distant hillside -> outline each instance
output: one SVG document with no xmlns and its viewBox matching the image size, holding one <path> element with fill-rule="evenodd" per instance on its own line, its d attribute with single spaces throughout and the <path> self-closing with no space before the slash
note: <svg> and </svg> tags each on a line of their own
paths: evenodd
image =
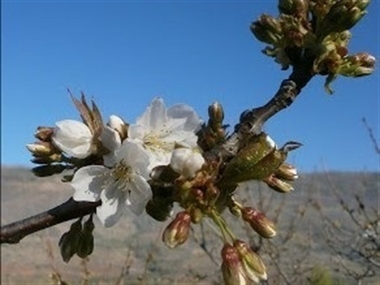
<svg viewBox="0 0 380 285">
<path fill-rule="evenodd" d="M 170 250 L 161 243 L 161 234 L 167 223 L 157 223 L 145 214 L 137 218 L 131 214 L 122 219 L 117 225 L 109 229 L 105 229 L 96 221 L 95 237 L 96 247 L 87 266 L 94 284 L 115 284 L 127 262 L 131 262 L 127 279 L 132 283 L 142 280 L 154 284 L 193 282 L 197 284 L 217 284 L 220 280 L 219 268 L 210 259 L 201 248 L 198 241 L 193 239 L 178 249 Z M 247 190 L 240 195 L 242 200 L 255 207 L 264 209 L 270 218 L 282 211 L 277 220 L 280 233 L 285 232 L 294 217 L 303 205 L 307 205 L 306 214 L 296 232 L 297 236 L 293 249 L 289 248 L 289 254 L 312 236 L 312 247 L 317 250 L 311 253 L 311 262 L 318 264 L 327 264 L 332 261 L 321 241 L 322 235 L 318 217 L 309 205 L 310 201 L 318 201 L 331 215 L 335 215 L 338 220 L 342 218 L 333 189 L 352 200 L 355 194 L 361 195 L 368 207 L 378 208 L 380 183 L 380 173 L 356 173 L 335 172 L 331 173 L 312 173 L 301 175 L 295 184 L 295 192 L 286 195 L 272 191 L 261 183 L 257 183 L 257 188 Z M 1 245 L 1 284 L 15 284 L 22 282 L 49 283 L 49 274 L 55 270 L 60 272 L 63 278 L 71 283 L 79 283 L 83 275 L 79 258 L 75 257 L 67 265 L 61 260 L 57 244 L 60 236 L 68 229 L 71 223 L 68 222 L 25 238 L 18 245 Z M 53 207 L 65 201 L 72 195 L 73 191 L 69 185 L 61 183 L 59 175 L 48 178 L 36 178 L 29 169 L 6 167 L 1 168 L 1 221 L 2 225 L 36 214 Z M 219 242 L 215 234 L 211 239 L 216 241 L 210 244 L 215 247 L 214 254 L 219 260 Z M 284 238 L 280 235 L 272 240 L 280 242 Z M 53 255 L 53 260 L 49 255 L 49 245 Z M 195 226 L 195 234 L 199 233 L 199 227 Z M 245 234 L 244 228 L 236 231 Z M 210 228 L 207 234 L 214 235 Z"/>
</svg>

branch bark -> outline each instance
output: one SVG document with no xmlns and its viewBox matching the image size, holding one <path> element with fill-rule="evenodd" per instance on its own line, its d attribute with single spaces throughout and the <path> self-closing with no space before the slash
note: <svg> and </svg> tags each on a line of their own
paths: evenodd
<svg viewBox="0 0 380 285">
<path fill-rule="evenodd" d="M 8 243 L 12 244 L 17 243 L 24 237 L 33 233 L 53 226 L 64 222 L 70 220 L 84 216 L 94 212 L 97 206 L 101 205 L 101 202 L 77 202 L 70 198 L 69 200 L 54 208 L 36 215 L 1 227 L 0 240 L 1 243 Z"/>
<path fill-rule="evenodd" d="M 246 141 L 252 136 L 261 132 L 264 123 L 270 118 L 282 110 L 290 106 L 299 94 L 304 86 L 306 86 L 313 76 L 312 68 L 314 57 L 307 57 L 306 53 L 299 65 L 294 66 L 293 71 L 289 77 L 281 83 L 280 87 L 276 94 L 263 106 L 246 111 L 242 113 L 239 124 L 235 125 L 235 130 L 223 145 L 205 154 L 206 159 L 215 159 L 216 156 L 220 159 L 227 160 L 237 154 L 242 145 Z M 17 243 L 24 237 L 33 233 L 72 219 L 78 218 L 91 213 L 102 203 L 100 202 L 76 202 L 71 198 L 66 202 L 52 209 L 42 213 L 1 227 L 0 238 L 0 243 L 8 243 L 12 244 Z"/>
</svg>

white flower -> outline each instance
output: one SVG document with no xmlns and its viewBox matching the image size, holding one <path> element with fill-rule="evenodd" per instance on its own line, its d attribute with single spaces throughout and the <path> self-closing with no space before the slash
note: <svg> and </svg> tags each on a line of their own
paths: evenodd
<svg viewBox="0 0 380 285">
<path fill-rule="evenodd" d="M 173 151 L 170 163 L 171 168 L 176 172 L 180 174 L 186 178 L 193 178 L 197 172 L 201 169 L 205 161 L 203 157 L 200 153 L 188 148 L 177 148 Z"/>
<path fill-rule="evenodd" d="M 171 153 L 177 143 L 187 147 L 192 148 L 197 146 L 197 139 L 196 132 L 202 123 L 200 119 L 193 109 L 186 105 L 177 105 L 170 108 L 166 109 L 164 102 L 161 98 L 155 98 L 142 116 L 138 118 L 136 124 L 129 126 L 128 135 L 128 139 L 133 141 L 143 146 L 145 150 L 149 153 L 150 161 L 149 170 L 159 165 L 166 165 L 170 163 Z"/>
<path fill-rule="evenodd" d="M 111 115 L 109 119 L 109 121 L 107 125 L 114 130 L 119 134 L 121 139 L 125 139 L 127 136 L 127 124 L 119 117 L 115 115 Z"/>
<path fill-rule="evenodd" d="M 139 146 L 131 142 L 124 142 L 115 152 L 115 159 L 116 163 L 113 168 L 109 168 L 102 166 L 87 166 L 80 169 L 76 172 L 71 183 L 75 191 L 73 197 L 75 201 L 89 201 L 94 202 L 100 199 L 102 203 L 97 209 L 97 215 L 104 226 L 109 227 L 113 226 L 119 219 L 123 213 L 128 208 L 137 215 L 141 214 L 152 195 L 150 186 L 146 180 L 148 176 L 147 168 L 149 161 L 147 153 Z"/>
<path fill-rule="evenodd" d="M 91 148 L 93 136 L 89 128 L 83 123 L 78 121 L 72 120 L 64 120 L 56 123 L 56 127 L 53 134 L 52 139 L 53 143 L 62 151 L 71 156 L 78 158 L 85 158 L 91 154 Z"/>
</svg>

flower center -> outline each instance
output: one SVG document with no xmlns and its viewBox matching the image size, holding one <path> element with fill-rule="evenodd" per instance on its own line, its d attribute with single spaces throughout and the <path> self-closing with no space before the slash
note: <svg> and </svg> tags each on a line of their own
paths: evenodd
<svg viewBox="0 0 380 285">
<path fill-rule="evenodd" d="M 120 161 L 110 172 L 109 174 L 110 182 L 117 184 L 117 188 L 122 191 L 129 191 L 127 187 L 127 185 L 131 182 L 132 172 L 132 168 L 126 165 L 125 165 L 124 161 Z"/>
<path fill-rule="evenodd" d="M 162 136 L 152 133 L 148 133 L 150 134 L 145 135 L 143 140 L 144 146 L 150 150 L 155 152 L 160 151 L 171 151 L 172 147 L 172 144 L 169 142 L 165 141 L 162 137 Z"/>
</svg>

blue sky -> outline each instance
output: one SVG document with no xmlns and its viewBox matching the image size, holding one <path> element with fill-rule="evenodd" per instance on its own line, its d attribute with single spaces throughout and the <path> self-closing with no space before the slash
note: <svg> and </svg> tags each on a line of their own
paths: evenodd
<svg viewBox="0 0 380 285">
<path fill-rule="evenodd" d="M 277 16 L 276 1 L 3 1 L 1 15 L 2 27 L 1 146 L 2 164 L 31 166 L 30 156 L 24 145 L 34 141 L 33 134 L 38 125 L 53 126 L 56 121 L 64 119 L 80 119 L 65 89 L 69 88 L 75 95 L 83 92 L 97 103 L 106 119 L 110 114 L 116 114 L 133 123 L 155 96 L 163 97 L 167 105 L 185 103 L 193 106 L 203 118 L 207 120 L 207 106 L 216 100 L 222 103 L 226 114 L 226 122 L 233 126 L 238 120 L 240 113 L 246 109 L 261 105 L 271 98 L 278 88 L 280 81 L 289 75 L 289 71 L 281 71 L 271 58 L 265 57 L 260 52 L 265 46 L 254 39 L 249 30 L 249 24 L 263 12 Z M 289 161 L 297 165 L 300 171 L 326 170 L 379 171 L 379 156 L 375 154 L 373 145 L 361 120 L 364 116 L 374 132 L 375 137 L 379 140 L 379 96 L 380 90 L 379 63 L 373 76 L 356 79 L 339 78 L 333 85 L 336 94 L 329 96 L 324 91 L 322 77 L 314 78 L 292 106 L 270 120 L 264 128 L 280 146 L 288 140 L 297 140 L 305 145 L 290 155 Z M 349 46 L 351 53 L 367 51 L 379 59 L 379 0 L 373 0 L 369 8 L 369 13 L 353 31 L 353 37 Z"/>
</svg>

